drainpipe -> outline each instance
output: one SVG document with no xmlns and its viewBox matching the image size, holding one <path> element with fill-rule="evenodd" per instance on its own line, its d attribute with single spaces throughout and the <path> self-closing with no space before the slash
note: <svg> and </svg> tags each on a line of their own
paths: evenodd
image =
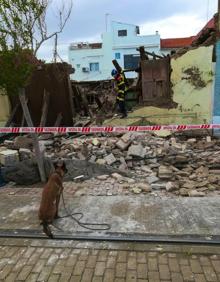
<svg viewBox="0 0 220 282">
<path fill-rule="evenodd" d="M 215 83 L 214 88 L 213 107 L 213 123 L 216 124 L 220 124 L 220 0 L 218 0 L 218 6 L 217 25 L 217 33 L 215 47 L 216 58 L 215 71 Z M 220 138 L 220 130 L 218 129 L 214 129 L 213 131 L 213 135 L 219 138 Z"/>
<path fill-rule="evenodd" d="M 220 0 L 218 0 L 218 28 L 217 26 L 218 30 L 218 36 L 219 38 L 220 28 Z"/>
</svg>

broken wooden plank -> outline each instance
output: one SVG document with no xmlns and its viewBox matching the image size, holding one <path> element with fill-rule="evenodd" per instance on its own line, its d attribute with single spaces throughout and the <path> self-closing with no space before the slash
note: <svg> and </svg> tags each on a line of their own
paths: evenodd
<svg viewBox="0 0 220 282">
<path fill-rule="evenodd" d="M 22 112 L 21 125 L 19 126 L 24 127 L 25 125 L 25 116 L 23 110 Z M 28 103 L 28 98 L 26 98 L 26 106 Z"/>
<path fill-rule="evenodd" d="M 48 92 L 44 89 L 43 105 L 42 109 L 42 113 L 40 123 L 40 125 L 38 126 L 43 127 L 47 124 L 46 123 L 47 117 L 49 105 L 50 93 Z"/>
<path fill-rule="evenodd" d="M 74 97 L 74 101 L 76 106 L 76 112 L 79 113 L 81 111 L 82 107 L 81 102 L 80 104 L 81 98 L 81 96 L 79 88 L 74 84 L 73 83 L 73 88 L 75 93 Z"/>
<path fill-rule="evenodd" d="M 151 56 L 155 58 L 163 59 L 163 56 L 158 55 L 153 52 L 151 52 L 144 50 L 144 51 L 146 54 Z M 140 52 L 140 48 L 142 47 L 135 49 Z"/>
<path fill-rule="evenodd" d="M 145 53 L 154 57 L 155 58 L 163 59 L 163 57 L 154 53 L 155 52 L 150 53 L 152 52 L 145 51 Z"/>
<path fill-rule="evenodd" d="M 100 110 L 103 106 L 103 104 L 100 100 L 98 96 L 95 96 L 94 98 L 97 105 Z"/>
<path fill-rule="evenodd" d="M 118 72 L 119 73 L 123 73 L 125 82 L 125 83 L 128 87 L 129 85 L 128 81 L 124 73 L 122 68 L 121 67 L 118 63 L 117 60 L 112 60 L 112 62 Z"/>
<path fill-rule="evenodd" d="M 55 122 L 54 127 L 59 127 L 61 123 L 62 119 L 63 118 L 62 113 L 59 113 L 57 116 L 57 118 Z"/>
<path fill-rule="evenodd" d="M 76 112 L 74 108 L 73 97 L 74 96 L 74 92 L 72 88 L 72 84 L 71 83 L 69 75 L 67 79 L 68 81 L 67 80 L 68 84 L 68 88 L 69 92 L 68 91 L 69 96 L 70 106 L 72 118 L 76 117 Z"/>
<path fill-rule="evenodd" d="M 143 60 L 149 60 L 149 58 L 146 53 L 145 50 L 144 46 L 141 46 L 139 49 L 141 62 Z"/>
<path fill-rule="evenodd" d="M 25 118 L 24 113 L 22 113 L 21 124 L 21 125 L 19 126 L 24 127 L 25 123 Z"/>
<path fill-rule="evenodd" d="M 84 92 L 85 91 L 80 91 L 79 87 L 76 86 L 77 92 L 79 96 L 80 96 L 82 100 L 83 106 L 84 107 L 86 112 L 87 112 L 92 119 L 93 115 L 93 114 L 89 107 L 88 99 L 87 98 Z"/>
</svg>

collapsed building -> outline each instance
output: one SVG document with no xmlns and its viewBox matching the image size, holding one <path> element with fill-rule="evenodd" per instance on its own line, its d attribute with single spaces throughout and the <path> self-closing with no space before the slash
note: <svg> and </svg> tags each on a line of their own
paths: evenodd
<svg viewBox="0 0 220 282">
<path fill-rule="evenodd" d="M 126 97 L 127 109 L 133 109 L 126 120 L 113 119 L 115 107 L 115 95 L 112 90 L 113 86 L 111 80 L 84 82 L 70 81 L 69 77 L 73 70 L 71 66 L 65 63 L 49 64 L 43 64 L 36 69 L 29 85 L 26 89 L 27 102 L 33 121 L 34 126 L 70 126 L 99 125 L 103 124 L 114 125 L 169 124 L 193 124 L 218 122 L 215 118 L 217 109 L 218 101 L 217 93 L 218 73 L 215 69 L 218 50 L 217 36 L 217 15 L 215 15 L 201 31 L 196 35 L 183 40 L 160 39 L 164 50 L 173 46 L 172 55 L 158 55 L 153 52 L 146 51 L 141 45 L 138 49 L 140 56 L 139 68 L 133 69 L 124 69 L 125 73 L 137 71 L 138 79 L 128 79 L 130 87 Z M 8 121 L 5 125 L 25 126 L 25 122 L 17 96 L 10 98 L 11 110 L 10 112 L 6 96 L 1 96 L 0 118 L 4 119 L 8 116 Z"/>
<path fill-rule="evenodd" d="M 219 50 L 217 38 L 217 16 L 195 37 L 190 38 L 190 45 L 177 50 L 170 55 L 160 55 L 147 51 L 141 45 L 138 49 L 140 56 L 139 68 L 124 70 L 125 74 L 130 71 L 137 71 L 138 79 L 128 79 L 129 87 L 126 100 L 127 106 L 133 110 L 125 120 L 120 120 L 114 116 L 115 104 L 115 95 L 112 91 L 113 86 L 111 80 L 103 81 L 83 82 L 71 81 L 69 77 L 73 70 L 71 66 L 65 63 L 51 64 L 41 64 L 35 71 L 31 81 L 26 90 L 26 98 L 34 126 L 70 126 L 111 125 L 182 124 L 211 123 L 214 115 L 220 110 L 215 107 L 218 103 L 218 70 L 214 70 L 219 63 Z M 163 140 L 146 134 L 138 136 L 133 139 L 121 135 L 114 137 L 98 135 L 101 139 L 91 139 L 92 144 L 87 144 L 83 135 L 80 147 L 73 142 L 74 135 L 57 138 L 53 134 L 48 136 L 44 135 L 40 137 L 42 149 L 48 158 L 61 157 L 74 161 L 72 172 L 79 166 L 77 172 L 82 172 L 82 164 L 75 161 L 84 161 L 85 172 L 98 170 L 97 174 L 118 172 L 140 174 L 138 181 L 147 176 L 158 177 L 148 181 L 149 189 L 142 186 L 142 190 L 160 189 L 173 190 L 178 195 L 189 195 L 191 190 L 197 190 L 192 194 L 203 196 L 210 190 L 216 192 L 219 179 L 215 175 L 219 173 L 216 155 L 212 155 L 212 146 L 216 144 L 216 150 L 218 154 L 218 142 L 203 138 L 199 140 L 189 138 L 189 140 L 181 139 L 177 141 L 171 138 L 162 146 Z M 20 145 L 17 138 L 12 140 L 5 141 L 0 150 L 12 150 L 12 159 L 27 162 L 21 173 L 21 164 L 8 170 L 8 179 L 17 183 L 29 175 L 29 181 L 38 181 L 39 177 L 34 158 L 33 144 L 24 144 L 24 139 Z M 10 101 L 12 108 L 11 114 L 7 122 L 7 126 L 27 126 L 17 97 L 12 97 Z M 197 152 L 205 148 L 210 150 L 203 156 L 214 165 L 209 168 L 212 172 L 203 169 L 208 164 L 199 160 L 198 164 Z M 186 179 L 194 169 L 198 169 L 198 174 L 189 184 Z M 203 181 L 204 186 L 194 186 L 197 178 Z M 161 179 L 170 180 L 171 188 L 166 186 Z M 88 156 L 85 157 L 84 151 L 85 143 L 88 149 Z M 145 165 L 150 166 L 151 170 L 145 167 L 146 172 L 140 168 Z M 194 160 L 189 165 L 189 159 L 193 154 Z M 120 69 L 117 61 L 113 61 L 116 68 Z M 7 159 L 7 155 L 2 155 L 3 162 Z M 192 144 L 196 148 L 195 152 L 191 150 Z M 210 181 L 204 181 L 210 175 Z M 215 104 L 214 111 L 212 106 L 213 100 Z M 33 169 L 31 173 L 25 169 Z M 164 160 L 164 154 L 169 157 Z M 91 163 L 96 164 L 91 169 Z M 106 169 L 105 164 L 111 167 Z M 18 177 L 17 181 L 13 177 Z M 173 178 L 174 171 L 176 174 Z"/>
</svg>

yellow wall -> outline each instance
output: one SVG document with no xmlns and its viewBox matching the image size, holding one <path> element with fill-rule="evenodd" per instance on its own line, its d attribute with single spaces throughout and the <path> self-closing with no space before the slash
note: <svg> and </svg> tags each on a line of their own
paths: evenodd
<svg viewBox="0 0 220 282">
<path fill-rule="evenodd" d="M 3 95 L 0 95 L 0 126 L 4 126 L 6 121 L 7 121 L 8 118 L 10 113 L 10 106 L 9 101 L 7 96 Z M 1 94 L 1 90 L 0 89 L 0 94 Z"/>
<path fill-rule="evenodd" d="M 174 109 L 165 109 L 154 107 L 142 107 L 132 113 L 129 113 L 129 119 L 120 120 L 116 119 L 106 122 L 108 124 L 115 125 L 138 124 L 150 123 L 155 124 L 189 124 L 210 123 L 212 118 L 212 108 L 214 76 L 214 65 L 212 62 L 213 45 L 208 47 L 201 47 L 191 50 L 179 57 L 171 60 L 171 66 L 173 70 L 171 77 L 171 81 L 173 85 L 172 89 L 173 91 L 173 100 L 178 103 L 178 107 Z M 198 67 L 202 79 L 205 83 L 205 87 L 198 89 L 195 88 L 189 80 L 183 79 L 189 76 L 182 71 L 192 67 Z"/>
</svg>

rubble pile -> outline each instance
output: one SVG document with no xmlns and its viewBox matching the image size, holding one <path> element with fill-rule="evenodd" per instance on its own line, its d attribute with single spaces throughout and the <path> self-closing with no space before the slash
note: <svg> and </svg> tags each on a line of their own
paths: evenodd
<svg viewBox="0 0 220 282">
<path fill-rule="evenodd" d="M 75 138 L 64 136 L 56 136 L 50 139 L 40 141 L 41 148 L 45 153 L 45 157 L 53 159 L 59 157 L 75 160 L 84 160 L 90 163 L 112 167 L 118 173 L 111 175 L 101 175 L 94 180 L 94 185 L 99 182 L 106 181 L 114 186 L 116 182 L 124 184 L 117 189 L 127 188 L 135 194 L 163 191 L 176 195 L 185 196 L 204 196 L 214 191 L 218 194 L 220 190 L 220 140 L 211 138 L 210 136 L 197 138 L 175 137 L 170 137 L 165 139 L 144 133 L 127 133 L 123 135 L 115 135 L 94 137 L 82 136 L 79 138 Z M 19 156 L 20 160 L 25 160 L 33 158 L 34 154 L 30 140 L 26 137 L 19 136 L 12 141 L 5 141 L 0 148 L 0 159 L 3 165 L 6 163 L 8 149 L 12 154 L 14 148 L 14 159 Z M 129 177 L 121 176 L 122 172 L 126 172 Z"/>
</svg>

